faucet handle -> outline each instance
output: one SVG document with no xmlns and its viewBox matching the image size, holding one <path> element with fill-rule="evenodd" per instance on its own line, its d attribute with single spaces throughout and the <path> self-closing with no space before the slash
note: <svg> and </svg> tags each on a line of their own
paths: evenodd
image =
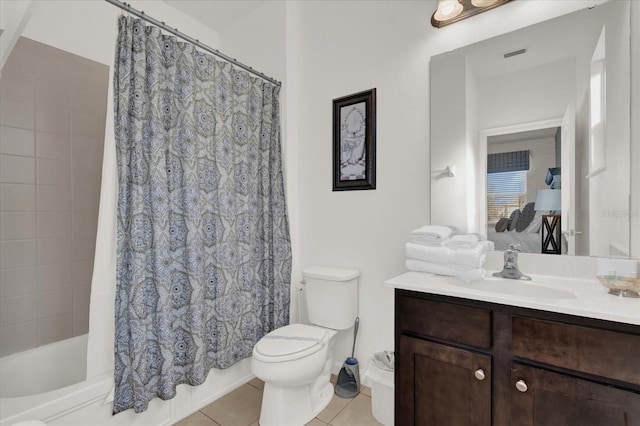
<svg viewBox="0 0 640 426">
<path fill-rule="evenodd" d="M 521 244 L 519 243 L 513 243 L 509 245 L 510 249 L 513 250 L 520 252 L 521 252 Z"/>
</svg>

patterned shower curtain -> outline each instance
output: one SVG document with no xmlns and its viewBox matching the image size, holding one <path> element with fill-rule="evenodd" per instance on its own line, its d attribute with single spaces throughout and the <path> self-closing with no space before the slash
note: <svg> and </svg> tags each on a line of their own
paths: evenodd
<svg viewBox="0 0 640 426">
<path fill-rule="evenodd" d="M 279 87 L 163 33 L 139 19 L 120 16 L 114 82 L 115 133 L 117 150 L 119 187 L 118 204 L 114 414 L 131 408 L 142 413 L 152 398 L 172 399 L 177 384 L 202 384 L 211 368 L 225 368 L 251 355 L 253 346 L 265 333 L 289 323 L 291 252 L 281 164 L 279 110 Z"/>
</svg>

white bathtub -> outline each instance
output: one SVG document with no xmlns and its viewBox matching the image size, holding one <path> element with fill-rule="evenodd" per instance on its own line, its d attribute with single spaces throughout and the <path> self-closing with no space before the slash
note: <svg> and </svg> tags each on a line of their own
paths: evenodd
<svg viewBox="0 0 640 426">
<path fill-rule="evenodd" d="M 12 398 L 32 395 L 50 391 L 75 384 L 84 381 L 86 377 L 86 358 L 88 334 L 53 343 L 19 353 L 0 358 L 0 398 Z"/>
<path fill-rule="evenodd" d="M 250 371 L 250 359 L 246 359 L 225 370 L 211 370 L 205 384 L 195 387 L 180 384 L 176 397 L 168 401 L 157 399 L 152 400 L 147 411 L 136 415 L 132 409 L 112 417 L 112 404 L 108 397 L 113 386 L 113 373 L 109 372 L 86 380 L 86 360 L 87 334 L 9 356 L 0 359 L 0 426 L 8 426 L 24 420 L 41 420 L 49 425 L 80 426 L 166 426 L 171 425 L 243 384 L 253 377 Z"/>
</svg>

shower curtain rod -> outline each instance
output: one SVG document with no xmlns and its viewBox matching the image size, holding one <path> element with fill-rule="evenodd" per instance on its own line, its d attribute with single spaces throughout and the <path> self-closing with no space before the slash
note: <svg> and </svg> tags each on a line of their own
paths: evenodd
<svg viewBox="0 0 640 426">
<path fill-rule="evenodd" d="M 160 28 L 196 46 L 214 55 L 270 82 L 280 87 L 282 83 L 224 54 L 220 52 L 181 32 L 176 28 L 171 28 L 163 22 L 157 20 L 134 8 L 129 4 L 116 0 L 104 0 L 107 2 Z"/>
</svg>

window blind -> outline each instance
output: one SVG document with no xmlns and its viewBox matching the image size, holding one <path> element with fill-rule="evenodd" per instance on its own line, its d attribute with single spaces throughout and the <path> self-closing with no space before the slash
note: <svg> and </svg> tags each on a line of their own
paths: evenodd
<svg viewBox="0 0 640 426">
<path fill-rule="evenodd" d="M 527 183 L 527 170 L 514 171 L 491 173 L 487 175 L 487 207 L 488 215 L 487 219 L 489 224 L 495 224 L 500 218 L 509 217 L 514 210 L 523 208 L 527 201 L 527 195 L 526 191 Z"/>
<path fill-rule="evenodd" d="M 490 154 L 488 155 L 487 164 L 487 174 L 497 173 L 515 171 L 529 170 L 530 166 L 530 150 L 524 150 L 522 151 L 518 151 Z"/>
</svg>

